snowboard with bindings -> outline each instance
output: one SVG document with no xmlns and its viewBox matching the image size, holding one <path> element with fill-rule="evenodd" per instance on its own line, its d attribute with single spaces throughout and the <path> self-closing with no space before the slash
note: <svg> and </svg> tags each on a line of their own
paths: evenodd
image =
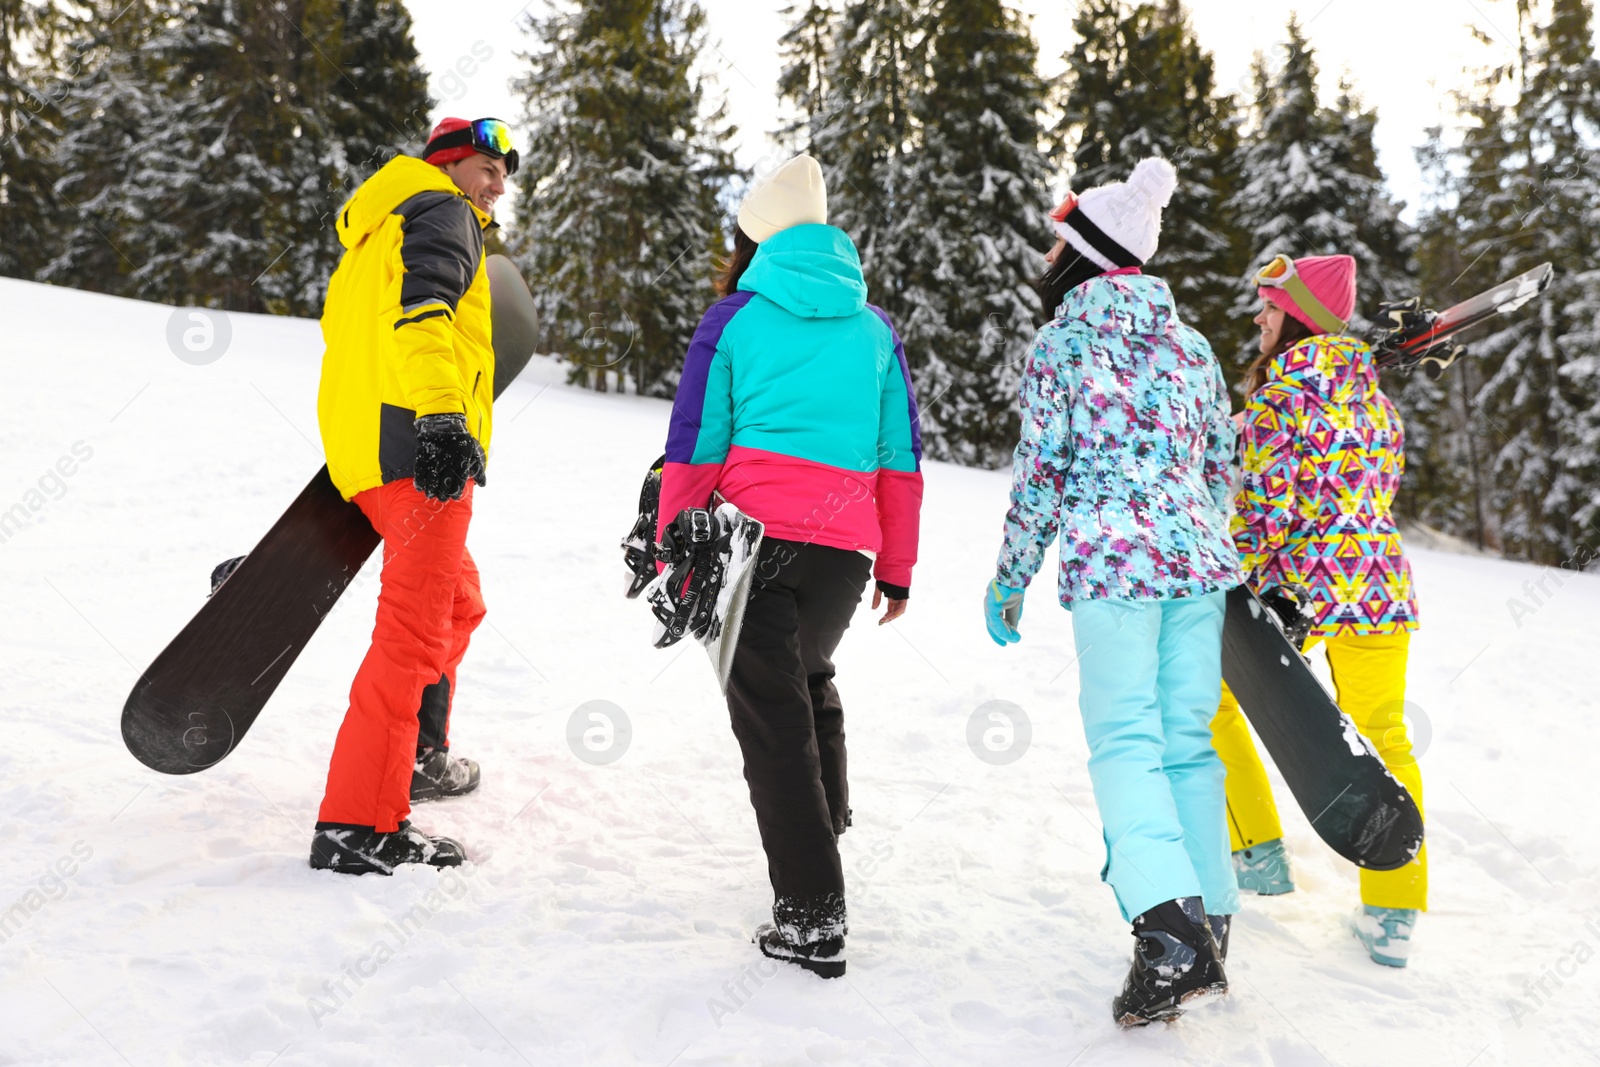
<svg viewBox="0 0 1600 1067">
<path fill-rule="evenodd" d="M 1410 369 L 1420 365 L 1430 378 L 1437 379 L 1464 350 L 1455 340 L 1460 334 L 1496 316 L 1509 314 L 1545 292 L 1550 286 L 1554 273 L 1552 264 L 1545 263 L 1441 312 L 1422 308 L 1420 297 L 1383 305 L 1374 319 L 1381 324 L 1373 336 L 1371 345 L 1375 366 L 1381 369 L 1393 368 Z"/>
<path fill-rule="evenodd" d="M 664 454 L 651 465 L 641 489 L 636 522 L 621 543 L 629 576 L 624 594 L 627 599 L 635 599 L 657 577 L 656 536 L 658 522 L 661 481 L 665 460 Z"/>
<path fill-rule="evenodd" d="M 664 455 L 652 465 L 642 486 L 637 521 L 621 543 L 630 577 L 624 594 L 630 599 L 643 595 L 656 620 L 652 638 L 655 648 L 665 648 L 688 636 L 705 647 L 720 688 L 725 694 L 765 526 L 716 494 L 710 508 L 685 508 L 655 543 Z M 664 565 L 658 575 L 657 562 Z"/>
<path fill-rule="evenodd" d="M 1413 860 L 1424 839 L 1421 812 L 1404 785 L 1391 774 L 1379 755 L 1314 674 L 1276 614 L 1245 586 L 1228 591 L 1223 641 L 1223 677 L 1317 833 L 1337 853 L 1360 866 L 1374 870 L 1393 870 Z"/>
<path fill-rule="evenodd" d="M 167 774 L 192 774 L 216 764 L 239 744 L 284 676 L 381 540 L 358 506 L 343 499 L 324 466 L 247 556 L 221 564 L 212 575 L 213 594 L 138 679 L 122 711 L 121 732 L 129 751 L 148 767 Z M 490 255 L 485 266 L 491 290 L 492 339 L 495 357 L 494 393 L 497 398 L 527 365 L 537 345 L 538 319 L 531 294 L 516 267 L 502 255 Z"/>
</svg>

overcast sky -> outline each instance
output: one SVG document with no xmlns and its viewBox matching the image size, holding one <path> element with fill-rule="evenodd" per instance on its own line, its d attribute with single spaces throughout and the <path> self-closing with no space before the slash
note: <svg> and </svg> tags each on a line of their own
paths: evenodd
<svg viewBox="0 0 1600 1067">
<path fill-rule="evenodd" d="M 1430 124 L 1452 125 L 1451 90 L 1470 86 L 1472 70 L 1513 56 L 1516 33 L 1515 0 L 1285 0 L 1247 5 L 1239 0 L 1186 0 L 1199 40 L 1216 58 L 1221 86 L 1248 94 L 1251 55 L 1280 45 L 1289 11 L 1298 12 L 1318 53 L 1325 94 L 1331 95 L 1341 74 L 1348 73 L 1362 98 L 1379 110 L 1377 140 L 1382 164 L 1397 195 L 1408 203 L 1407 217 L 1414 213 L 1423 189 L 1413 152 Z M 523 67 L 515 54 L 530 47 L 520 28 L 525 13 L 548 10 L 543 0 L 410 0 L 416 41 L 440 103 L 434 116 L 520 118 L 521 108 L 507 84 Z M 736 157 L 747 168 L 775 150 L 766 133 L 777 124 L 775 43 L 786 26 L 779 12 L 787 0 L 700 0 L 707 13 L 712 46 L 706 62 L 738 128 L 734 143 Z M 1058 77 L 1072 40 L 1073 0 L 1021 0 L 1020 7 L 1030 15 L 1045 77 Z M 1473 27 L 1491 38 L 1487 47 L 1473 39 Z"/>
</svg>

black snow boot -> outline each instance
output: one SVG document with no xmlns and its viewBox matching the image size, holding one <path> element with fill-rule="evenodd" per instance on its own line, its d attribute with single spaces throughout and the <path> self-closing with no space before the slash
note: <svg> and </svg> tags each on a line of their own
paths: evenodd
<svg viewBox="0 0 1600 1067">
<path fill-rule="evenodd" d="M 1231 930 L 1231 915 L 1217 915 L 1207 914 L 1206 919 L 1218 948 L 1218 960 L 1225 963 L 1227 958 L 1229 937 Z"/>
<path fill-rule="evenodd" d="M 453 758 L 446 749 L 426 748 L 417 753 L 410 790 L 410 799 L 413 803 L 467 794 L 475 790 L 480 783 L 480 770 L 476 761 Z"/>
<path fill-rule="evenodd" d="M 773 905 L 773 923 L 763 924 L 755 931 L 755 940 L 763 954 L 771 958 L 796 964 L 825 978 L 842 977 L 846 970 L 844 944 L 848 931 L 845 905 L 842 897 L 834 892 L 801 898 L 779 897 Z"/>
<path fill-rule="evenodd" d="M 1188 897 L 1162 903 L 1133 919 L 1133 931 L 1138 940 L 1131 968 L 1121 993 L 1113 1001 L 1113 1016 L 1119 1026 L 1127 1028 L 1145 1025 L 1152 1021 L 1174 1019 L 1182 1013 L 1181 1004 L 1197 998 L 1225 994 L 1228 987 L 1218 948 L 1199 897 Z"/>
<path fill-rule="evenodd" d="M 314 835 L 310 859 L 311 867 L 350 874 L 378 873 L 390 876 L 395 867 L 404 864 L 425 864 L 436 867 L 460 866 L 465 861 L 465 849 L 459 842 L 447 837 L 430 837 L 417 830 L 408 820 L 401 823 L 394 833 L 378 833 L 372 828 L 319 822 Z"/>
<path fill-rule="evenodd" d="M 793 963 L 825 978 L 843 977 L 846 970 L 843 935 L 798 944 L 786 938 L 774 923 L 765 923 L 756 928 L 754 940 L 764 955 L 773 959 Z"/>
</svg>

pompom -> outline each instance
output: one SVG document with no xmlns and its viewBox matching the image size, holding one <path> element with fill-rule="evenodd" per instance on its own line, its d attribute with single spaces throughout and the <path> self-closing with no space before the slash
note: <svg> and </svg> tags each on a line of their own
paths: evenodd
<svg viewBox="0 0 1600 1067">
<path fill-rule="evenodd" d="M 1128 184 L 1137 190 L 1157 208 L 1164 208 L 1169 203 L 1177 184 L 1177 173 L 1172 164 L 1164 158 L 1149 157 L 1140 161 L 1135 167 Z"/>
</svg>

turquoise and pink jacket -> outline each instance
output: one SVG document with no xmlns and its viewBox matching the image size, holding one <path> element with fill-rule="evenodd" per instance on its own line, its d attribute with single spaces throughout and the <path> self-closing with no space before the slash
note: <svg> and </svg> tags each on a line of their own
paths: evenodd
<svg viewBox="0 0 1600 1067">
<path fill-rule="evenodd" d="M 709 308 L 691 341 L 673 407 L 660 495 L 660 532 L 686 507 L 706 506 L 714 491 L 766 526 L 766 536 L 876 554 L 874 575 L 887 596 L 907 597 L 917 553 L 922 488 L 920 431 L 917 407 L 901 342 L 884 312 L 869 304 L 856 247 L 841 229 L 806 223 L 780 231 L 762 243 L 734 292 Z"/>
</svg>

